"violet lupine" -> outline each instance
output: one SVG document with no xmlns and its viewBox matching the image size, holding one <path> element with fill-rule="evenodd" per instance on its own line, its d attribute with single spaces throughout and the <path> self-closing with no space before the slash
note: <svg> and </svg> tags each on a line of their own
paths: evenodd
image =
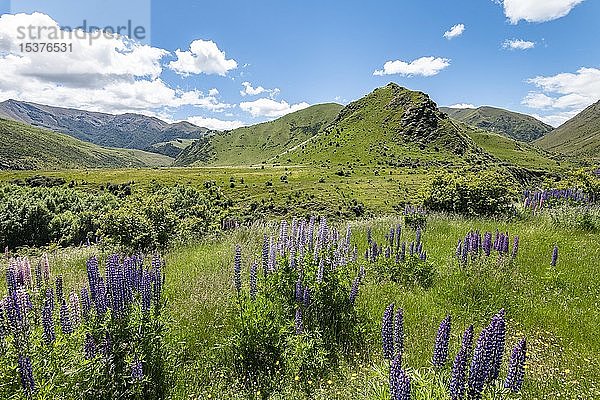
<svg viewBox="0 0 600 400">
<path fill-rule="evenodd" d="M 477 341 L 470 367 L 467 383 L 468 388 L 467 391 L 469 399 L 476 400 L 481 400 L 483 390 L 486 382 L 489 370 L 489 360 L 492 348 L 491 334 L 486 327 L 481 333 Z"/>
<path fill-rule="evenodd" d="M 452 373 L 449 387 L 449 391 L 451 400 L 463 400 L 465 394 L 468 351 L 465 347 L 461 347 L 454 360 L 452 368 Z"/>
<path fill-rule="evenodd" d="M 294 295 L 296 302 L 297 302 L 299 303 L 303 301 L 304 289 L 300 275 L 296 281 Z"/>
<path fill-rule="evenodd" d="M 557 262 L 558 258 L 558 255 L 559 251 L 557 246 L 555 245 L 552 253 L 551 264 L 552 267 L 556 267 Z"/>
<path fill-rule="evenodd" d="M 491 253 L 492 245 L 492 234 L 489 232 L 485 232 L 482 247 L 486 256 L 489 257 Z"/>
<path fill-rule="evenodd" d="M 503 308 L 493 317 L 489 328 L 493 335 L 492 335 L 494 343 L 493 344 L 489 370 L 488 381 L 492 382 L 498 378 L 504 353 L 506 332 L 506 323 L 504 318 L 505 312 Z"/>
<path fill-rule="evenodd" d="M 300 307 L 296 307 L 295 318 L 295 331 L 297 335 L 299 335 L 303 333 L 303 320 L 302 311 Z"/>
<path fill-rule="evenodd" d="M 410 378 L 402 368 L 401 363 L 401 358 L 398 358 L 391 362 L 390 375 L 390 392 L 392 400 L 410 400 L 411 396 L 411 389 Z"/>
<path fill-rule="evenodd" d="M 234 267 L 234 283 L 237 293 L 240 294 L 241 290 L 242 283 L 241 278 L 241 247 L 238 243 L 235 248 Z"/>
<path fill-rule="evenodd" d="M 382 321 L 382 341 L 383 355 L 385 359 L 392 360 L 394 357 L 394 344 L 393 329 L 394 305 L 392 302 L 385 310 Z"/>
<path fill-rule="evenodd" d="M 263 239 L 262 256 L 262 261 L 263 271 L 265 278 L 268 274 L 269 270 L 269 261 L 270 243 L 270 239 L 266 236 L 268 235 L 264 235 Z"/>
<path fill-rule="evenodd" d="M 250 296 L 252 300 L 255 300 L 257 292 L 257 282 L 258 264 L 254 261 L 250 269 Z"/>
<path fill-rule="evenodd" d="M 508 373 L 504 385 L 504 387 L 513 392 L 517 392 L 521 389 L 524 379 L 526 356 L 526 339 L 522 338 L 513 349 L 511 355 L 509 362 Z"/>
<path fill-rule="evenodd" d="M 96 356 L 96 343 L 94 338 L 92 334 L 88 332 L 87 331 L 84 341 L 84 354 L 85 358 L 89 360 L 92 359 Z"/>
<path fill-rule="evenodd" d="M 349 297 L 350 304 L 354 305 L 355 302 L 359 292 L 359 287 L 361 279 L 359 274 L 354 280 L 352 284 L 350 292 Z"/>
<path fill-rule="evenodd" d="M 6 278 L 8 290 L 9 295 L 17 291 L 17 279 L 16 272 L 13 266 L 9 265 L 6 272 Z"/>
<path fill-rule="evenodd" d="M 324 260 L 322 257 L 319 261 L 316 279 L 316 281 L 319 285 L 320 284 L 323 282 L 324 274 Z"/>
<path fill-rule="evenodd" d="M 421 241 L 421 228 L 419 227 L 417 227 L 416 234 L 416 239 L 415 241 L 418 245 Z"/>
<path fill-rule="evenodd" d="M 435 343 L 432 359 L 432 363 L 434 367 L 440 368 L 444 366 L 447 361 L 448 357 L 449 347 L 449 343 L 451 327 L 451 317 L 449 314 L 440 324 L 436 338 Z"/>
<path fill-rule="evenodd" d="M 404 326 L 403 309 L 399 307 L 395 314 L 394 325 L 394 334 L 395 352 L 396 356 L 401 355 L 404 350 Z"/>
<path fill-rule="evenodd" d="M 473 348 L 473 343 L 474 329 L 473 325 L 470 325 L 465 331 L 463 334 L 462 338 L 461 347 L 465 349 L 467 353 L 467 358 L 470 358 Z"/>
<path fill-rule="evenodd" d="M 59 317 L 61 328 L 62 333 L 66 335 L 73 333 L 73 327 L 72 323 L 70 319 L 69 312 L 66 301 L 63 298 L 60 308 L 59 313 Z"/>
<path fill-rule="evenodd" d="M 142 277 L 141 298 L 142 302 L 141 304 L 142 310 L 144 314 L 148 314 L 150 310 L 151 306 L 152 295 L 151 284 L 152 277 L 150 273 L 144 270 Z"/>
<path fill-rule="evenodd" d="M 56 277 L 55 285 L 56 289 L 56 300 L 58 303 L 62 302 L 63 298 L 63 279 L 62 275 L 60 275 Z"/>
<path fill-rule="evenodd" d="M 511 258 L 516 258 L 518 252 L 519 240 L 519 236 L 515 236 L 513 240 L 513 245 L 511 254 Z"/>
<path fill-rule="evenodd" d="M 136 357 L 132 363 L 131 366 L 131 377 L 135 380 L 141 380 L 143 377 L 143 365 L 141 361 Z"/>
<path fill-rule="evenodd" d="M 48 303 L 47 299 L 42 311 L 43 338 L 47 345 L 52 344 L 55 340 L 55 327 L 53 319 L 52 311 L 52 307 Z"/>
<path fill-rule="evenodd" d="M 24 356 L 20 355 L 18 359 L 18 368 L 22 387 L 26 397 L 30 399 L 35 391 L 35 385 L 32 366 L 30 358 L 28 356 Z"/>
<path fill-rule="evenodd" d="M 311 301 L 311 295 L 309 286 L 304 288 L 303 300 L 303 304 L 307 307 L 310 305 Z"/>
</svg>

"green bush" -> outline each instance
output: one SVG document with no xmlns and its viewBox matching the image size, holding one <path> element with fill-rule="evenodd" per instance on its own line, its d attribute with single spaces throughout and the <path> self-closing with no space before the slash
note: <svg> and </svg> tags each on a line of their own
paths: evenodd
<svg viewBox="0 0 600 400">
<path fill-rule="evenodd" d="M 427 210 L 456 213 L 468 216 L 491 216 L 506 215 L 514 212 L 513 204 L 516 199 L 516 184 L 511 176 L 507 173 L 502 173 L 498 171 L 487 171 L 479 173 L 467 172 L 443 173 L 437 174 L 433 179 L 426 194 L 424 204 Z"/>
</svg>

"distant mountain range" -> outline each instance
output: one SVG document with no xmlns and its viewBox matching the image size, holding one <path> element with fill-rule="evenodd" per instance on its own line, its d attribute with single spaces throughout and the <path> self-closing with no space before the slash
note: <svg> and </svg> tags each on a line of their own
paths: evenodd
<svg viewBox="0 0 600 400">
<path fill-rule="evenodd" d="M 181 122 L 170 124 L 157 118 L 132 113 L 117 115 L 66 108 L 55 107 L 13 100 L 8 100 L 0 103 L 0 117 L 59 132 L 64 133 L 75 138 L 102 146 L 144 150 L 164 154 L 175 158 L 183 149 L 174 141 L 181 140 L 199 139 L 209 130 L 186 122 Z"/>
<path fill-rule="evenodd" d="M 0 119 L 0 169 L 20 170 L 25 169 L 57 169 L 80 168 L 84 167 L 93 168 L 153 167 L 171 165 L 173 158 L 155 153 L 151 153 L 135 149 L 121 149 L 107 148 L 79 140 L 64 134 L 5 119 Z"/>
<path fill-rule="evenodd" d="M 477 108 L 457 108 L 441 107 L 440 110 L 448 114 L 451 118 L 465 123 L 472 126 L 504 135 L 510 138 L 526 142 L 531 142 L 542 137 L 554 129 L 553 127 L 540 121 L 533 117 L 528 115 L 488 106 L 484 106 Z"/>
<path fill-rule="evenodd" d="M 547 135 L 537 141 L 536 144 L 543 148 L 555 152 L 559 152 L 571 156 L 600 158 L 600 100 L 590 106 L 574 117 Z"/>
</svg>

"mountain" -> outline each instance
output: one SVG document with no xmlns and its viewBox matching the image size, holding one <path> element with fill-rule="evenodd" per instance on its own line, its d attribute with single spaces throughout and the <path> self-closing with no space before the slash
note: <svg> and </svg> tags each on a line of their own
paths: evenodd
<svg viewBox="0 0 600 400">
<path fill-rule="evenodd" d="M 393 82 L 376 90 L 343 108 L 333 122 L 320 133 L 288 153 L 280 155 L 281 159 L 293 164 L 319 164 L 325 166 L 337 165 L 350 166 L 384 165 L 391 166 L 404 166 L 462 164 L 470 162 L 481 163 L 493 158 L 475 144 L 446 114 L 439 111 L 436 105 L 425 93 L 413 91 L 401 87 Z"/>
<path fill-rule="evenodd" d="M 0 103 L 0 117 L 67 134 L 78 139 L 102 146 L 145 150 L 175 156 L 182 150 L 168 145 L 155 146 L 159 143 L 166 143 L 179 139 L 200 139 L 208 130 L 186 122 L 170 124 L 157 118 L 132 113 L 117 115 L 66 108 L 55 107 L 13 100 L 8 100 Z"/>
<path fill-rule="evenodd" d="M 33 127 L 27 124 L 0 118 L 0 169 L 53 169 L 86 168 L 149 167 L 170 165 L 174 159 L 163 155 L 134 149 L 126 149 L 106 148 L 76 139 L 70 136 L 45 129 Z"/>
<path fill-rule="evenodd" d="M 455 108 L 441 107 L 440 110 L 448 114 L 451 118 L 482 129 L 502 134 L 510 138 L 526 142 L 531 142 L 543 136 L 552 130 L 553 127 L 538 120 L 531 116 L 494 107 L 485 106 L 474 109 L 466 108 Z"/>
<path fill-rule="evenodd" d="M 549 151 L 561 153 L 572 156 L 584 156 L 600 158 L 600 100 L 598 102 L 590 106 L 577 115 L 554 130 L 536 142 L 537 145 Z"/>
<path fill-rule="evenodd" d="M 176 160 L 175 165 L 207 164 L 214 165 L 248 165 L 266 162 L 273 162 L 273 158 L 289 149 L 300 145 L 315 136 L 332 121 L 336 118 L 343 106 L 336 104 L 330 103 L 312 106 L 296 112 L 288 114 L 273 121 L 223 132 L 214 133 L 205 137 L 186 148 Z"/>
</svg>

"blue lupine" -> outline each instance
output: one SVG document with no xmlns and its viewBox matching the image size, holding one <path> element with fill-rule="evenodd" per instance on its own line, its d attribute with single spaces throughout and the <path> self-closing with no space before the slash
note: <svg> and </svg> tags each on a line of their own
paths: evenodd
<svg viewBox="0 0 600 400">
<path fill-rule="evenodd" d="M 136 357 L 132 363 L 131 366 L 131 377 L 135 380 L 141 380 L 143 377 L 143 365 L 141 361 Z"/>
<path fill-rule="evenodd" d="M 301 277 L 299 276 L 296 282 L 295 287 L 295 298 L 296 302 L 300 302 L 299 303 L 303 301 L 304 289 Z"/>
<path fill-rule="evenodd" d="M 349 298 L 350 304 L 354 304 L 358 295 L 359 291 L 360 279 L 361 281 L 360 275 L 358 275 L 354 280 L 351 287 Z"/>
<path fill-rule="evenodd" d="M 236 290 L 239 294 L 241 291 L 241 284 L 242 286 L 241 277 L 241 247 L 238 243 L 235 248 L 234 269 L 234 283 Z"/>
<path fill-rule="evenodd" d="M 258 266 L 256 262 L 253 262 L 250 269 L 250 296 L 252 300 L 255 300 L 257 292 L 257 273 Z"/>
<path fill-rule="evenodd" d="M 454 360 L 449 388 L 451 400 L 463 400 L 464 398 L 466 383 L 466 372 L 468 355 L 468 351 L 465 347 L 461 347 Z"/>
<path fill-rule="evenodd" d="M 21 355 L 18 359 L 18 368 L 22 387 L 26 397 L 30 399 L 35 391 L 35 384 L 33 375 L 33 371 L 30 358 L 26 356 Z"/>
<path fill-rule="evenodd" d="M 63 279 L 62 275 L 60 275 L 56 277 L 55 285 L 56 287 L 56 301 L 60 304 L 61 301 L 62 303 L 63 297 Z"/>
<path fill-rule="evenodd" d="M 73 331 L 73 327 L 69 314 L 69 310 L 67 306 L 66 302 L 63 298 L 62 303 L 59 312 L 59 317 L 61 328 L 63 334 L 68 335 L 72 333 Z"/>
<path fill-rule="evenodd" d="M 394 346 L 393 329 L 394 305 L 392 302 L 386 309 L 383 315 L 382 324 L 382 345 L 384 358 L 391 360 L 394 358 Z"/>
<path fill-rule="evenodd" d="M 17 279 L 16 272 L 13 266 L 9 265 L 6 272 L 6 278 L 8 290 L 9 295 L 17 291 Z"/>
<path fill-rule="evenodd" d="M 462 338 L 461 347 L 465 349 L 466 350 L 467 358 L 470 358 L 472 350 L 473 344 L 474 329 L 473 325 L 470 325 L 465 331 Z"/>
<path fill-rule="evenodd" d="M 311 295 L 309 286 L 304 288 L 303 300 L 303 304 L 307 307 L 310 305 L 311 301 Z"/>
<path fill-rule="evenodd" d="M 416 239 L 415 241 L 418 245 L 421 241 L 421 228 L 419 227 L 417 227 L 416 232 Z"/>
<path fill-rule="evenodd" d="M 504 386 L 513 392 L 517 392 L 521 389 L 524 379 L 526 356 L 526 339 L 522 338 L 513 349 L 511 355 L 509 362 L 508 373 L 505 381 Z"/>
<path fill-rule="evenodd" d="M 449 343 L 451 327 L 451 317 L 449 314 L 440 324 L 436 338 L 435 343 L 432 359 L 433 366 L 440 368 L 444 366 L 447 361 L 449 349 Z"/>
<path fill-rule="evenodd" d="M 557 246 L 555 245 L 552 253 L 551 264 L 552 267 L 556 267 L 557 262 L 558 258 L 558 253 L 559 251 Z"/>
<path fill-rule="evenodd" d="M 497 379 L 499 374 L 505 347 L 506 327 L 506 323 L 504 318 L 505 312 L 503 308 L 494 316 L 490 324 L 490 331 L 493 332 L 493 340 L 494 340 L 492 353 L 490 361 L 490 368 L 488 377 L 488 381 L 492 382 Z"/>
<path fill-rule="evenodd" d="M 394 324 L 394 334 L 395 352 L 396 356 L 401 355 L 404 350 L 404 326 L 403 309 L 399 307 L 395 315 Z"/>
<path fill-rule="evenodd" d="M 52 308 L 48 304 L 47 300 L 45 305 L 42 309 L 43 340 L 49 345 L 55 341 L 55 327 L 52 314 Z"/>
<path fill-rule="evenodd" d="M 321 283 L 323 282 L 324 274 L 324 260 L 322 257 L 319 261 L 316 279 L 316 282 L 320 284 Z"/>
<path fill-rule="evenodd" d="M 141 303 L 143 313 L 145 314 L 149 313 L 151 307 L 152 291 L 151 280 L 152 278 L 150 273 L 145 270 L 142 279 L 142 286 L 141 295 L 142 305 Z"/>
<path fill-rule="evenodd" d="M 515 236 L 513 240 L 513 245 L 512 249 L 511 258 L 516 258 L 518 252 L 519 240 L 519 236 Z"/>
<path fill-rule="evenodd" d="M 492 234 L 489 232 L 485 232 L 482 247 L 486 256 L 490 257 L 492 246 Z"/>
<path fill-rule="evenodd" d="M 493 344 L 491 336 L 487 329 L 483 329 L 477 341 L 470 367 L 469 374 L 467 382 L 468 386 L 468 393 L 469 399 L 476 400 L 481 400 L 483 389 L 486 382 L 489 371 L 489 360 Z"/>
<path fill-rule="evenodd" d="M 409 377 L 402 368 L 401 363 L 401 358 L 398 358 L 391 362 L 390 375 L 390 392 L 392 400 L 410 400 L 411 396 L 411 386 Z"/>
</svg>

